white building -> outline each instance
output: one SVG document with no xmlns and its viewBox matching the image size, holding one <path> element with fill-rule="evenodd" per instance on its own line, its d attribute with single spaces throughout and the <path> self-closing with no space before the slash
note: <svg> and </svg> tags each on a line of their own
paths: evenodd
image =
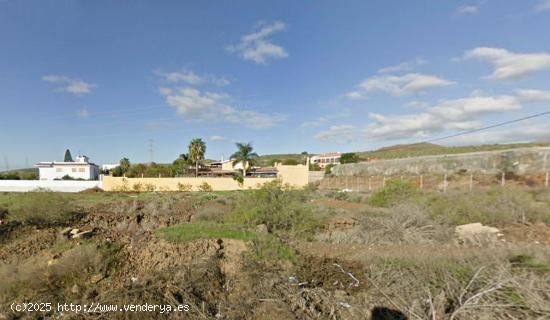
<svg viewBox="0 0 550 320">
<path fill-rule="evenodd" d="M 335 153 L 328 153 L 316 155 L 312 157 L 311 158 L 311 162 L 314 163 L 318 164 L 321 168 L 325 168 L 325 166 L 331 164 L 333 165 L 340 164 L 340 159 L 341 155 L 340 151 Z"/>
<path fill-rule="evenodd" d="M 74 162 L 59 162 L 55 161 L 51 162 L 40 162 L 35 165 L 39 170 L 39 180 L 59 180 L 66 176 L 68 176 L 74 179 L 93 180 L 98 180 L 99 176 L 99 168 L 96 164 L 89 162 L 89 158 L 85 156 L 78 156 Z"/>
</svg>

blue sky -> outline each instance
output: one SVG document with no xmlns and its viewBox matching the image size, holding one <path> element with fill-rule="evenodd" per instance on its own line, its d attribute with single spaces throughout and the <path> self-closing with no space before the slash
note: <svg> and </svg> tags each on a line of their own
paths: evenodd
<svg viewBox="0 0 550 320">
<path fill-rule="evenodd" d="M 99 163 L 113 163 L 125 155 L 135 162 L 149 161 L 149 140 L 153 140 L 155 162 L 169 162 L 185 151 L 190 138 L 201 137 L 207 141 L 207 158 L 228 157 L 234 150 L 234 141 L 251 142 L 259 154 L 276 153 L 366 150 L 394 144 L 416 142 L 548 110 L 550 99 L 550 0 L 412 1 L 52 1 L 0 0 L 0 141 L 1 169 L 8 163 L 12 169 L 39 161 L 61 159 L 66 148 L 86 154 Z M 520 124 L 444 141 L 453 144 L 538 141 L 550 139 L 550 117 L 543 117 Z"/>
</svg>

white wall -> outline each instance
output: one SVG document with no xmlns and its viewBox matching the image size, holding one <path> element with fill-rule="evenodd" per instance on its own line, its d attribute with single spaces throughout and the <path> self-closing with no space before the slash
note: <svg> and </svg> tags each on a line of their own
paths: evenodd
<svg viewBox="0 0 550 320">
<path fill-rule="evenodd" d="M 75 179 L 81 179 L 88 180 L 92 179 L 94 180 L 98 178 L 99 171 L 98 167 L 89 165 L 91 166 L 75 165 L 76 166 L 59 165 L 61 166 L 47 167 L 40 167 L 39 172 L 40 180 L 50 180 L 61 179 L 63 176 L 68 175 Z M 84 172 L 80 172 L 81 169 L 84 169 Z M 76 172 L 72 170 L 75 168 Z M 63 171 L 57 171 L 61 169 Z"/>
<path fill-rule="evenodd" d="M 0 192 L 25 192 L 32 191 L 38 188 L 45 188 L 53 191 L 64 192 L 77 192 L 96 187 L 102 188 L 102 181 L 74 181 L 66 180 L 67 181 L 58 180 L 0 180 Z"/>
</svg>

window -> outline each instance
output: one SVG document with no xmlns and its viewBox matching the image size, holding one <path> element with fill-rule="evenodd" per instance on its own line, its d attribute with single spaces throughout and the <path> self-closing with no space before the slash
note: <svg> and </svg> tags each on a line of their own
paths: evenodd
<svg viewBox="0 0 550 320">
<path fill-rule="evenodd" d="M 56 168 L 56 172 L 63 172 L 63 168 Z"/>
<path fill-rule="evenodd" d="M 72 172 L 77 172 L 77 168 L 72 168 Z"/>
<path fill-rule="evenodd" d="M 81 172 L 85 172 L 85 168 L 79 168 L 78 171 Z"/>
</svg>

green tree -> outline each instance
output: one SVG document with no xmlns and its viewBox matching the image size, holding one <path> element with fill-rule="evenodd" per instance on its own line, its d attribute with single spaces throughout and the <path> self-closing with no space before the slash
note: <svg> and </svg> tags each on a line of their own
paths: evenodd
<svg viewBox="0 0 550 320">
<path fill-rule="evenodd" d="M 172 165 L 174 173 L 173 176 L 174 176 L 186 173 L 187 170 L 190 163 L 188 155 L 189 154 L 183 153 L 175 160 L 173 161 Z"/>
<path fill-rule="evenodd" d="M 285 165 L 298 165 L 298 161 L 295 159 L 290 158 L 288 159 L 283 160 L 282 164 Z"/>
<path fill-rule="evenodd" d="M 251 143 L 236 143 L 237 151 L 231 156 L 232 162 L 234 166 L 239 163 L 241 163 L 243 167 L 243 177 L 246 177 L 246 173 L 247 167 L 255 164 L 257 160 L 258 156 L 253 150 Z"/>
<path fill-rule="evenodd" d="M 66 149 L 64 156 L 64 162 L 73 162 L 73 159 L 71 153 L 69 149 Z"/>
<path fill-rule="evenodd" d="M 123 173 L 126 173 L 130 167 L 130 163 L 129 159 L 125 157 L 126 158 L 122 158 L 119 162 L 119 165 Z"/>
<path fill-rule="evenodd" d="M 355 163 L 359 162 L 359 157 L 354 153 L 343 153 L 340 158 L 340 162 L 341 164 L 350 163 Z"/>
<path fill-rule="evenodd" d="M 191 162 L 195 164 L 195 175 L 198 176 L 198 172 L 199 164 L 204 158 L 204 155 L 206 150 L 206 146 L 203 140 L 199 138 L 194 138 L 196 139 L 192 139 L 188 147 L 188 157 Z"/>
</svg>

